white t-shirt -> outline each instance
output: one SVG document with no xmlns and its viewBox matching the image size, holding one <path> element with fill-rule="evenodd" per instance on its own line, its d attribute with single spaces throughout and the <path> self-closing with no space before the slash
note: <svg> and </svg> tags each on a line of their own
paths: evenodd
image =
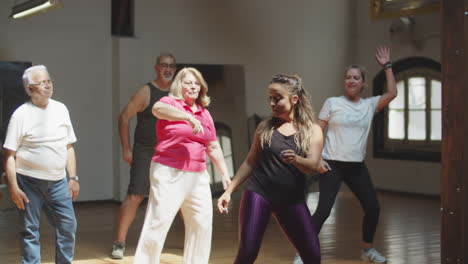
<svg viewBox="0 0 468 264">
<path fill-rule="evenodd" d="M 325 139 L 322 155 L 324 159 L 353 162 L 362 162 L 365 157 L 368 136 L 372 122 L 373 117 L 376 112 L 377 107 L 380 96 L 371 97 L 366 99 L 361 99 L 357 102 L 353 102 L 349 100 L 344 96 L 327 98 L 319 114 L 319 119 L 328 122 L 328 128 Z"/>
<path fill-rule="evenodd" d="M 28 176 L 45 180 L 60 180 L 66 176 L 65 170 L 67 158 L 67 145 L 76 142 L 76 137 L 73 130 L 68 111 L 65 105 L 55 100 L 50 99 L 46 108 L 40 108 L 29 102 L 25 103 L 16 109 L 10 120 L 4 145 L 4 148 L 16 151 L 16 172 Z"/>
</svg>

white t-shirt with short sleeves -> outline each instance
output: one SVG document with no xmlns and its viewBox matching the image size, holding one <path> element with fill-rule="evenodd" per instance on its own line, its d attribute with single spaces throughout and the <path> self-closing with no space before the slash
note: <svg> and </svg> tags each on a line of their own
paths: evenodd
<svg viewBox="0 0 468 264">
<path fill-rule="evenodd" d="M 30 102 L 26 102 L 15 110 L 10 120 L 4 145 L 4 148 L 16 151 L 16 172 L 28 176 L 45 180 L 59 180 L 66 177 L 67 145 L 76 142 L 76 137 L 70 119 L 69 112 L 65 105 L 55 100 L 50 99 L 46 108 L 39 108 Z"/>
<path fill-rule="evenodd" d="M 322 155 L 324 159 L 352 162 L 362 162 L 365 157 L 368 136 L 372 124 L 372 120 L 377 109 L 378 102 L 381 96 L 376 96 L 365 99 L 361 99 L 357 102 L 353 102 L 349 100 L 344 96 L 327 98 L 319 114 L 319 119 L 328 122 L 328 128 L 326 134 Z"/>
</svg>

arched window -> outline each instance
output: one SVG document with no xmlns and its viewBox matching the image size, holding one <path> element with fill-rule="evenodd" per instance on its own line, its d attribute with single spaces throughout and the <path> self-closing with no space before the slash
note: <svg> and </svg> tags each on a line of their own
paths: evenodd
<svg viewBox="0 0 468 264">
<path fill-rule="evenodd" d="M 225 124 L 219 122 L 215 122 L 215 126 L 217 134 L 217 139 L 220 144 L 228 169 L 230 176 L 234 176 L 234 162 L 232 149 L 232 141 L 231 128 Z M 221 191 L 223 186 L 219 185 L 221 182 L 221 177 L 216 170 L 210 159 L 207 156 L 206 160 L 207 166 L 207 170 L 210 175 L 210 184 L 213 185 L 214 189 L 219 189 L 215 187 L 221 187 Z"/>
<path fill-rule="evenodd" d="M 376 116 L 374 127 L 374 156 L 380 158 L 387 158 L 430 161 L 440 161 L 441 134 L 441 111 L 442 107 L 441 98 L 442 91 L 441 80 L 441 67 L 439 63 L 427 58 L 415 57 L 395 62 L 393 66 L 399 95 L 391 102 L 387 108 Z M 385 74 L 382 70 L 374 79 L 373 85 L 374 89 L 374 95 L 381 95 L 386 89 L 386 83 Z"/>
</svg>

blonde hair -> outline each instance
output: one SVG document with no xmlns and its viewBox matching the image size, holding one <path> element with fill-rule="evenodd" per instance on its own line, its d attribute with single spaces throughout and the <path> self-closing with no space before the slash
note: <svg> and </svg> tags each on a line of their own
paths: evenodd
<svg viewBox="0 0 468 264">
<path fill-rule="evenodd" d="M 345 79 L 349 70 L 352 69 L 356 69 L 360 71 L 360 73 L 363 84 L 361 91 L 367 86 L 367 71 L 365 67 L 360 65 L 354 64 L 352 64 L 345 67 L 344 74 Z"/>
<path fill-rule="evenodd" d="M 293 123 L 298 131 L 294 136 L 294 141 L 299 150 L 301 156 L 305 156 L 309 148 L 309 146 L 313 133 L 313 126 L 317 123 L 310 99 L 308 93 L 304 88 L 300 77 L 295 75 L 291 76 L 285 75 L 275 75 L 269 84 L 275 83 L 280 84 L 288 93 L 290 97 L 297 95 L 298 99 L 297 103 L 293 106 L 294 116 Z M 270 145 L 274 129 L 278 127 L 281 123 L 281 119 L 271 116 L 266 122 L 266 124 L 260 132 L 261 143 L 262 149 L 265 143 L 266 144 Z"/>
<path fill-rule="evenodd" d="M 170 90 L 170 96 L 176 99 L 180 100 L 184 100 L 182 92 L 182 81 L 184 77 L 188 74 L 193 74 L 196 79 L 200 82 L 201 86 L 200 92 L 195 102 L 203 107 L 209 106 L 210 102 L 210 98 L 207 94 L 208 90 L 208 86 L 201 73 L 196 69 L 192 67 L 187 67 L 180 70 L 175 77 L 171 85 Z"/>
</svg>

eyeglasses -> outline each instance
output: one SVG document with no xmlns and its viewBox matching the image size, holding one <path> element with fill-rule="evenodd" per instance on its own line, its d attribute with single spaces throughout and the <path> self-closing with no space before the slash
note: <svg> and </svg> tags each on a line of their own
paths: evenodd
<svg viewBox="0 0 468 264">
<path fill-rule="evenodd" d="M 176 68 L 176 64 L 159 63 L 158 63 L 158 65 L 159 65 L 164 68 L 176 69 L 174 68 Z"/>
<path fill-rule="evenodd" d="M 44 87 L 47 85 L 51 85 L 53 83 L 52 80 L 48 79 L 50 80 L 44 80 L 37 83 L 32 83 L 28 85 L 33 85 L 37 86 Z"/>
</svg>

